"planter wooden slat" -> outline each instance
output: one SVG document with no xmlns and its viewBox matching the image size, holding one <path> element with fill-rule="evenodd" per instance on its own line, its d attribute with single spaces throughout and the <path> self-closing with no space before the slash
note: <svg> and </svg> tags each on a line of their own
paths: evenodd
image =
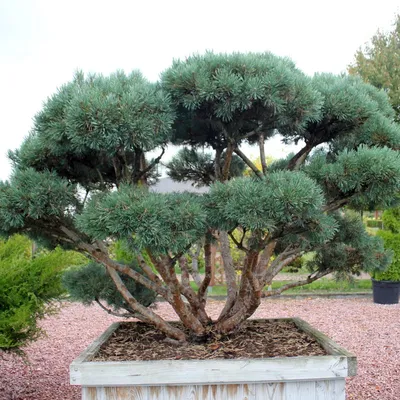
<svg viewBox="0 0 400 400">
<path fill-rule="evenodd" d="M 345 380 L 311 381 L 283 383 L 268 383 L 229 385 L 200 385 L 178 386 L 150 386 L 128 387 L 83 387 L 83 393 L 82 400 L 195 400 L 199 399 L 204 400 L 219 400 L 223 399 L 232 400 L 315 400 L 345 400 Z"/>
<path fill-rule="evenodd" d="M 295 381 L 315 379 L 326 379 L 345 378 L 349 374 L 347 358 L 338 356 L 322 356 L 318 357 L 301 357 L 243 360 L 209 360 L 199 361 L 191 360 L 155 361 L 103 362 L 83 364 L 77 368 L 74 366 L 71 371 L 71 383 L 85 386 L 108 385 L 164 385 L 197 384 L 205 382 L 212 384 L 225 384 L 233 381 L 237 383 L 287 381 Z"/>
<path fill-rule="evenodd" d="M 72 385 L 82 385 L 82 400 L 267 400 L 345 400 L 345 377 L 356 375 L 356 357 L 302 320 L 295 318 L 292 321 L 300 328 L 316 339 L 329 354 L 325 356 L 295 357 L 239 360 L 171 360 L 151 361 L 95 362 L 91 361 L 100 347 L 113 333 L 118 328 L 119 323 L 114 324 L 71 364 L 70 376 Z"/>
</svg>

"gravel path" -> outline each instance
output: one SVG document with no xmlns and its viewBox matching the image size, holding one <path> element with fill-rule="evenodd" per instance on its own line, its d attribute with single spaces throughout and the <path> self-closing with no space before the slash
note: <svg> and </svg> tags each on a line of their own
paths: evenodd
<svg viewBox="0 0 400 400">
<path fill-rule="evenodd" d="M 324 299 L 280 300 L 266 299 L 254 315 L 259 318 L 298 316 L 304 319 L 358 356 L 358 376 L 347 380 L 347 400 L 400 400 L 400 305 L 383 306 L 374 304 L 368 299 Z M 80 388 L 69 386 L 69 363 L 112 322 L 118 319 L 106 314 L 97 307 L 86 307 L 76 304 L 66 304 L 59 314 L 43 321 L 42 326 L 47 332 L 47 336 L 25 348 L 31 364 L 26 364 L 22 360 L 9 355 L 0 353 L 0 400 L 80 400 Z M 159 303 L 158 310 L 164 317 L 174 319 L 174 314 L 167 303 Z M 214 316 L 222 306 L 222 302 L 210 301 L 209 312 Z"/>
</svg>

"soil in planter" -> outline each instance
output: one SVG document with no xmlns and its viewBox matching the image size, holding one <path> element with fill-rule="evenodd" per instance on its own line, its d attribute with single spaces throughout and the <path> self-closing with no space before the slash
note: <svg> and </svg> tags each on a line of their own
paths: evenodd
<svg viewBox="0 0 400 400">
<path fill-rule="evenodd" d="M 150 326 L 143 323 L 122 323 L 110 338 L 100 349 L 91 361 L 143 361 L 148 360 L 233 359 L 306 356 L 327 355 L 325 351 L 316 340 L 300 330 L 292 321 L 248 320 L 240 330 L 228 336 L 215 337 L 207 343 L 201 344 L 191 343 L 180 346 L 166 342 L 164 335 Z M 173 323 L 177 326 L 181 326 L 180 323 Z"/>
</svg>

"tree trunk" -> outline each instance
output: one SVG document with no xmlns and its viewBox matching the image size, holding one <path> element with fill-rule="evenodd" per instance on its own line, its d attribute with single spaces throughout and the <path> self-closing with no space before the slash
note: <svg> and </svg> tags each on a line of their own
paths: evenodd
<svg viewBox="0 0 400 400">
<path fill-rule="evenodd" d="M 222 150 L 218 148 L 214 150 L 216 151 L 215 155 L 214 164 L 215 177 L 217 181 L 220 181 L 221 179 L 222 174 L 221 169 L 221 158 Z"/>
<path fill-rule="evenodd" d="M 233 262 L 231 254 L 230 245 L 228 234 L 226 231 L 220 231 L 219 237 L 221 249 L 221 255 L 222 257 L 225 276 L 227 289 L 227 299 L 224 307 L 218 319 L 221 320 L 232 307 L 236 299 L 237 294 L 236 273 Z"/>
<path fill-rule="evenodd" d="M 245 262 L 238 295 L 234 304 L 224 317 L 219 320 L 216 325 L 216 330 L 222 333 L 227 333 L 235 329 L 256 310 L 260 303 L 262 286 L 254 275 L 254 271 L 257 264 L 259 255 L 258 251 L 252 250 L 247 254 Z"/>
<path fill-rule="evenodd" d="M 182 299 L 181 295 L 180 284 L 176 276 L 172 260 L 168 257 L 164 257 L 157 260 L 153 257 L 156 267 L 172 294 L 172 298 L 169 302 L 184 325 L 198 336 L 203 336 L 205 333 L 205 329 L 199 320 L 188 308 Z"/>
<path fill-rule="evenodd" d="M 206 295 L 207 289 L 211 281 L 212 269 L 212 246 L 209 238 L 206 237 L 205 246 L 204 244 L 205 262 L 205 276 L 203 281 L 198 290 L 198 296 L 200 301 L 205 303 L 206 299 Z"/>
<path fill-rule="evenodd" d="M 222 181 L 226 181 L 229 177 L 230 168 L 231 164 L 234 147 L 232 143 L 228 141 L 228 145 L 226 150 L 224 164 L 222 172 Z"/>
<path fill-rule="evenodd" d="M 264 135 L 262 132 L 259 137 L 259 141 L 260 159 L 262 167 L 262 171 L 265 176 L 267 173 L 267 168 L 265 150 L 265 144 Z"/>
<path fill-rule="evenodd" d="M 106 266 L 107 270 L 110 276 L 114 282 L 118 290 L 121 294 L 125 300 L 134 311 L 142 315 L 144 320 L 166 334 L 167 336 L 175 339 L 181 342 L 185 342 L 187 340 L 186 335 L 182 331 L 178 329 L 173 327 L 156 314 L 152 312 L 146 307 L 145 307 L 138 302 L 137 301 L 128 290 L 121 279 L 116 271 L 112 267 Z"/>
<path fill-rule="evenodd" d="M 198 269 L 199 262 L 198 262 L 201 250 L 202 247 L 200 243 L 195 244 L 195 251 L 191 253 L 190 254 L 192 258 L 192 270 L 191 274 L 197 286 L 200 287 L 202 280 L 199 271 L 199 267 Z"/>
<path fill-rule="evenodd" d="M 299 151 L 290 161 L 288 165 L 288 169 L 291 170 L 295 170 L 299 169 L 301 165 L 302 165 L 306 158 L 313 148 L 313 146 L 311 145 L 307 145 Z"/>
<path fill-rule="evenodd" d="M 182 286 L 180 291 L 186 298 L 190 304 L 192 313 L 198 318 L 203 325 L 208 325 L 211 321 L 207 314 L 205 310 L 205 305 L 198 299 L 197 295 L 190 285 L 190 277 L 187 265 L 187 259 L 182 255 L 179 259 L 179 263 L 181 270 L 181 274 Z"/>
</svg>

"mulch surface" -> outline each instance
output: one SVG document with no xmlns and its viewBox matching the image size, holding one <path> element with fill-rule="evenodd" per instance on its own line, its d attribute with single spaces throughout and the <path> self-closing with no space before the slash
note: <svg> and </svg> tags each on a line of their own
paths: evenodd
<svg viewBox="0 0 400 400">
<path fill-rule="evenodd" d="M 231 359 L 265 358 L 272 357 L 314 356 L 327 354 L 315 339 L 298 329 L 294 323 L 289 321 L 265 320 L 250 320 L 238 331 L 226 337 L 214 335 L 205 343 L 190 343 L 183 345 L 172 344 L 165 340 L 165 336 L 151 327 L 141 322 L 133 323 L 122 323 L 96 355 L 93 361 L 145 361 L 152 360 Z M 174 323 L 175 326 L 182 328 L 181 323 Z"/>
</svg>

